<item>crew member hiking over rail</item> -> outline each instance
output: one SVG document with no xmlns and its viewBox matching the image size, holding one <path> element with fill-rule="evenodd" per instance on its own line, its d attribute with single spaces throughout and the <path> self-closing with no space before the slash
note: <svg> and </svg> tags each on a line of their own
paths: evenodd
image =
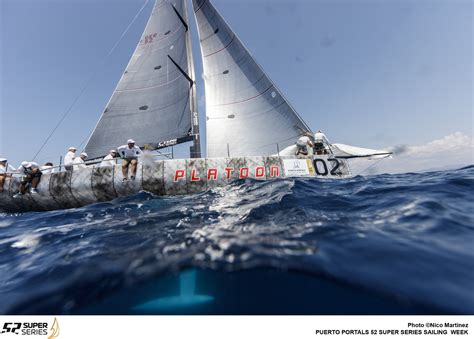
<svg viewBox="0 0 474 339">
<path fill-rule="evenodd" d="M 131 164 L 131 174 L 130 179 L 135 180 L 137 168 L 137 157 L 143 154 L 139 147 L 135 146 L 135 142 L 133 139 L 129 139 L 126 145 L 121 146 L 117 149 L 122 159 L 122 168 L 123 180 L 124 182 L 128 180 L 128 169 Z"/>
<path fill-rule="evenodd" d="M 15 171 L 15 168 L 8 164 L 8 160 L 5 158 L 0 158 L 0 193 L 2 193 L 5 180 L 7 176 L 11 176 L 12 175 L 7 173 Z"/>
<path fill-rule="evenodd" d="M 21 179 L 18 193 L 13 196 L 13 198 L 18 198 L 26 193 L 28 186 L 30 186 L 30 194 L 37 194 L 37 187 L 40 181 L 42 174 L 38 164 L 35 162 L 22 162 L 21 166 L 17 170 L 20 174 L 24 174 Z"/>
</svg>

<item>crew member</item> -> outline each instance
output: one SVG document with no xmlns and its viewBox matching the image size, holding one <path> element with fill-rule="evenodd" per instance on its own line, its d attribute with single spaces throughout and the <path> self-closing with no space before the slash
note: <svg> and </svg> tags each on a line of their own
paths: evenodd
<svg viewBox="0 0 474 339">
<path fill-rule="evenodd" d="M 116 162 L 117 152 L 116 150 L 110 150 L 108 155 L 104 157 L 100 164 L 100 167 L 106 167 L 115 166 Z"/>
<path fill-rule="evenodd" d="M 71 171 L 73 170 L 73 166 L 74 160 L 76 157 L 76 148 L 74 147 L 69 147 L 68 151 L 64 158 L 64 162 L 65 168 L 67 171 Z"/>
<path fill-rule="evenodd" d="M 138 146 L 135 146 L 135 142 L 133 139 L 129 139 L 126 145 L 121 146 L 117 149 L 122 159 L 122 167 L 123 181 L 128 181 L 128 171 L 129 165 L 131 168 L 131 177 L 130 175 L 131 180 L 135 180 L 136 173 L 137 169 L 137 160 L 138 156 L 142 155 L 142 152 Z"/>
<path fill-rule="evenodd" d="M 19 192 L 12 197 L 17 198 L 26 193 L 27 187 L 31 185 L 30 194 L 37 194 L 37 187 L 40 181 L 42 174 L 38 164 L 35 162 L 29 162 L 25 165 L 24 161 L 18 170 L 22 170 L 24 175 L 21 179 L 19 190 Z"/>
<path fill-rule="evenodd" d="M 22 175 L 26 175 L 27 173 L 27 168 L 26 168 L 29 163 L 28 161 L 24 161 L 22 162 L 21 162 L 20 166 L 16 169 L 16 173 L 18 173 Z"/>
<path fill-rule="evenodd" d="M 325 135 L 321 130 L 319 130 L 315 133 L 314 138 L 314 150 L 315 154 L 321 155 L 324 154 L 328 154 L 328 150 L 327 148 L 329 145 L 329 141 Z"/>
<path fill-rule="evenodd" d="M 76 157 L 73 162 L 73 166 L 76 168 L 74 169 L 87 168 L 86 163 L 85 165 L 85 160 L 86 160 L 88 156 L 87 153 L 83 152 L 81 152 L 79 157 Z"/>
<path fill-rule="evenodd" d="M 11 176 L 11 174 L 10 173 L 15 171 L 15 168 L 8 164 L 8 162 L 6 158 L 0 158 L 0 193 L 2 193 L 4 189 L 3 190 L 5 180 L 7 176 Z"/>
<path fill-rule="evenodd" d="M 313 146 L 313 144 L 308 134 L 309 133 L 306 133 L 300 137 L 297 141 L 296 144 L 297 148 L 296 153 L 297 157 L 299 155 L 307 156 L 308 154 L 308 146 L 312 148 Z"/>
<path fill-rule="evenodd" d="M 49 162 L 46 162 L 42 167 L 41 165 L 41 170 L 43 174 L 54 173 L 55 173 L 55 169 L 52 167 L 54 166 L 53 163 Z"/>
</svg>

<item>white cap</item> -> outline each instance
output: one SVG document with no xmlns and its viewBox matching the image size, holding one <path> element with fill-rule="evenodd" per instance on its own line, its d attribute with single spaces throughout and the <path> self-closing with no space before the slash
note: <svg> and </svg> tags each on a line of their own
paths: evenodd
<svg viewBox="0 0 474 339">
<path fill-rule="evenodd" d="M 127 142 L 128 144 L 133 143 L 134 143 L 136 142 L 132 139 L 128 139 Z"/>
<path fill-rule="evenodd" d="M 0 162 L 5 162 L 8 160 L 5 158 L 0 158 Z"/>
<path fill-rule="evenodd" d="M 30 163 L 27 161 L 23 161 L 22 163 L 21 161 L 21 166 L 25 167 Z"/>
<path fill-rule="evenodd" d="M 74 147 L 72 146 L 68 148 L 68 151 L 74 150 L 74 151 L 78 150 Z"/>
<path fill-rule="evenodd" d="M 39 165 L 35 162 L 28 162 L 26 166 L 25 166 L 26 168 L 35 167 L 39 167 Z"/>
<path fill-rule="evenodd" d="M 118 152 L 114 149 L 112 150 L 110 150 L 109 153 L 116 153 Z"/>
<path fill-rule="evenodd" d="M 87 153 L 85 152 L 83 152 L 79 155 L 82 156 L 88 157 Z"/>
</svg>

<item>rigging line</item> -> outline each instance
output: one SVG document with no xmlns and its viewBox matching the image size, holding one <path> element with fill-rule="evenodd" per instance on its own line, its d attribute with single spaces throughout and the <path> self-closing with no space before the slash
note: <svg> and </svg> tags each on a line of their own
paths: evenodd
<svg viewBox="0 0 474 339">
<path fill-rule="evenodd" d="M 372 168 L 378 164 L 383 160 L 387 159 L 389 156 L 390 155 L 386 156 L 380 159 L 373 164 L 364 169 L 357 174 L 358 175 L 360 175 L 365 172 Z"/>
<path fill-rule="evenodd" d="M 98 73 L 99 73 L 100 67 L 96 67 L 98 68 L 93 72 L 91 76 L 84 84 L 81 90 L 75 98 L 71 104 L 62 116 L 56 125 L 50 133 L 34 156 L 32 160 L 34 161 L 46 145 L 49 140 L 65 119 L 68 116 L 72 109 L 86 90 L 95 78 Z M 102 66 L 108 58 L 114 51 L 123 39 L 124 37 L 136 20 L 146 6 L 150 0 L 146 0 L 135 16 L 123 32 L 117 42 L 113 46 L 102 60 L 99 66 Z"/>
</svg>

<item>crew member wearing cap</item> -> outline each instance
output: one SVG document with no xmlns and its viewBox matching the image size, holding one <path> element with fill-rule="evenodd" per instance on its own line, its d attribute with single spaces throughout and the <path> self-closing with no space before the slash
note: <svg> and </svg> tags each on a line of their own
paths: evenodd
<svg viewBox="0 0 474 339">
<path fill-rule="evenodd" d="M 128 171 L 129 165 L 131 168 L 131 177 L 130 175 L 131 180 L 135 180 L 136 173 L 137 169 L 137 160 L 138 156 L 142 155 L 142 152 L 138 146 L 135 146 L 135 142 L 132 138 L 127 141 L 127 145 L 120 146 L 117 150 L 122 159 L 122 167 L 123 181 L 128 181 Z"/>
<path fill-rule="evenodd" d="M 21 179 L 19 190 L 19 192 L 12 197 L 17 198 L 26 193 L 27 186 L 31 186 L 30 193 L 33 194 L 37 194 L 37 187 L 40 181 L 42 174 L 39 165 L 35 162 L 22 162 L 21 166 L 16 171 L 22 171 L 24 175 Z"/>
<path fill-rule="evenodd" d="M 8 174 L 15 171 L 15 168 L 9 165 L 7 159 L 5 158 L 0 158 L 0 193 L 2 193 L 5 180 L 7 176 L 11 176 L 11 174 Z"/>
<path fill-rule="evenodd" d="M 83 152 L 82 152 L 79 157 L 76 157 L 73 162 L 73 166 L 76 170 L 79 169 L 83 168 L 87 168 L 86 163 L 85 165 L 85 160 L 86 160 L 88 156 L 87 153 Z"/>
<path fill-rule="evenodd" d="M 56 172 L 54 166 L 55 165 L 51 162 L 46 162 L 42 167 L 41 165 L 41 170 L 43 174 L 47 174 L 54 173 Z"/>
<path fill-rule="evenodd" d="M 71 171 L 73 170 L 73 166 L 74 160 L 76 157 L 76 148 L 74 147 L 70 147 L 69 146 L 68 151 L 64 158 L 64 162 L 65 168 L 67 171 Z"/>
<path fill-rule="evenodd" d="M 100 167 L 106 167 L 115 166 L 116 162 L 117 152 L 116 150 L 110 150 L 108 155 L 104 157 L 100 164 Z"/>
<path fill-rule="evenodd" d="M 27 173 L 27 168 L 26 168 L 29 163 L 28 161 L 23 161 L 20 166 L 16 169 L 16 173 L 23 174 L 21 175 L 26 175 Z"/>
</svg>

